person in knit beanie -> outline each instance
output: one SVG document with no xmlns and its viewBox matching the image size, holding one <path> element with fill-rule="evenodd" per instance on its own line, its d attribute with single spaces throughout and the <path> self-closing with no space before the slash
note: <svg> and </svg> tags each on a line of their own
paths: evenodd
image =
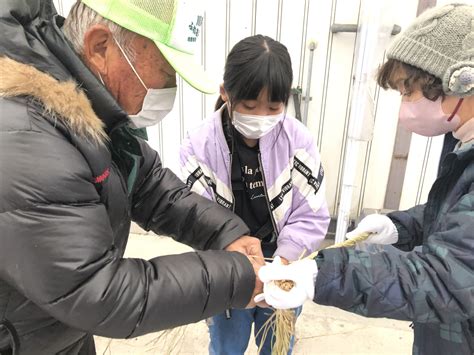
<svg viewBox="0 0 474 355">
<path fill-rule="evenodd" d="M 385 89 L 390 88 L 400 91 L 403 97 L 400 113 L 400 124 L 408 130 L 426 136 L 434 136 L 450 132 L 463 144 L 474 139 L 474 101 L 474 6 L 465 4 L 449 4 L 425 12 L 394 41 L 387 54 L 388 60 L 379 71 L 378 82 Z"/>
<path fill-rule="evenodd" d="M 288 266 L 269 264 L 260 269 L 259 276 L 264 284 L 264 296 L 267 303 L 278 308 L 297 305 L 294 295 L 314 295 L 314 302 L 339 308 L 369 317 L 383 317 L 411 321 L 414 332 L 413 354 L 428 355 L 474 355 L 474 95 L 474 9 L 472 5 L 450 4 L 426 11 L 396 39 L 388 51 L 388 61 L 379 69 L 378 82 L 382 87 L 398 90 L 402 95 L 399 118 L 401 125 L 410 131 L 427 136 L 436 136 L 452 131 L 460 141 L 455 150 L 447 155 L 441 164 L 440 175 L 431 189 L 427 202 L 405 211 L 395 211 L 387 215 L 375 214 L 365 217 L 354 230 L 345 236 L 350 239 L 369 234 L 368 239 L 359 243 L 390 244 L 404 252 L 398 253 L 389 248 L 375 249 L 380 251 L 368 253 L 362 248 L 335 248 L 320 251 L 316 259 L 317 268 L 311 267 L 312 260 L 306 259 L 292 263 Z M 296 286 L 289 292 L 271 286 L 272 282 L 283 278 L 296 282 Z M 399 349 L 387 349 L 389 353 Z M 413 250 L 420 245 L 422 250 Z"/>
</svg>

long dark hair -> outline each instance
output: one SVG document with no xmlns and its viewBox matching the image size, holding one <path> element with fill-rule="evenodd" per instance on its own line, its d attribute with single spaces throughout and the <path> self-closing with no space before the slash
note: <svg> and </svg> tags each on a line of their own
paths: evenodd
<svg viewBox="0 0 474 355">
<path fill-rule="evenodd" d="M 232 49 L 228 55 L 225 67 L 224 80 L 224 88 L 232 105 L 236 105 L 243 100 L 255 100 L 263 89 L 267 88 L 269 101 L 274 102 L 282 102 L 287 105 L 290 95 L 293 77 L 291 63 L 291 59 L 287 49 L 284 45 L 267 36 L 259 35 L 254 35 L 246 38 L 238 42 Z M 225 103 L 219 95 L 215 108 L 217 110 Z"/>
</svg>

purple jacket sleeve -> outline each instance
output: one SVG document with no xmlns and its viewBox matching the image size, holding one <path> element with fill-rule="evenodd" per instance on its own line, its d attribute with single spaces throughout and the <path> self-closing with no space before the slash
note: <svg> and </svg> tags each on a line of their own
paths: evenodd
<svg viewBox="0 0 474 355">
<path fill-rule="evenodd" d="M 277 241 L 278 247 L 275 254 L 283 257 L 289 260 L 297 260 L 304 252 L 306 255 L 318 249 L 327 232 L 330 220 L 325 195 L 325 187 L 324 172 L 319 154 L 315 144 L 312 140 L 305 149 L 297 150 L 294 158 L 295 162 L 292 173 L 293 187 L 293 199 L 291 211 L 288 220 L 281 230 Z M 305 171 L 306 175 L 300 172 Z"/>
<path fill-rule="evenodd" d="M 183 142 L 180 149 L 180 158 L 181 178 L 186 185 L 194 192 L 210 200 L 214 200 L 212 195 L 212 191 L 208 185 L 204 177 L 202 164 L 200 164 L 195 155 L 193 147 L 191 142 L 189 138 L 186 138 Z"/>
</svg>

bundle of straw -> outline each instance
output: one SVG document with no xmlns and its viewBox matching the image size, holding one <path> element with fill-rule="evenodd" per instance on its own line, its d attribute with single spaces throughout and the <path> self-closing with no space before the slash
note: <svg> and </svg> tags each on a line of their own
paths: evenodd
<svg viewBox="0 0 474 355">
<path fill-rule="evenodd" d="M 271 329 L 273 329 L 273 338 L 275 341 L 272 347 L 272 354 L 277 355 L 287 355 L 290 345 L 291 338 L 295 335 L 295 328 L 296 318 L 294 310 L 290 309 L 275 309 L 275 311 L 269 319 L 265 323 L 259 331 L 259 333 L 262 332 L 262 337 L 261 344 L 258 351 L 260 352 L 265 341 Z M 326 248 L 327 249 L 345 247 L 354 247 L 356 244 L 366 240 L 372 233 L 364 233 L 354 238 L 347 240 L 341 243 L 334 244 Z M 289 292 L 296 284 L 290 280 L 279 280 L 274 282 L 282 289 Z M 304 258 L 311 259 L 315 259 L 320 251 L 317 251 Z"/>
</svg>

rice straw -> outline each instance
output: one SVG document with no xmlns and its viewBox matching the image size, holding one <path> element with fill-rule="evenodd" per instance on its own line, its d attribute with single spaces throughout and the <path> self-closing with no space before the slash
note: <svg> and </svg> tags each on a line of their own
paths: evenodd
<svg viewBox="0 0 474 355">
<path fill-rule="evenodd" d="M 272 343 L 274 341 L 272 348 L 272 355 L 286 355 L 289 349 L 292 336 L 295 336 L 295 326 L 296 320 L 295 311 L 292 309 L 275 309 L 275 311 L 258 332 L 257 335 L 262 331 L 262 339 L 258 350 L 259 354 L 263 345 L 271 329 L 273 329 Z M 346 247 L 353 247 L 358 243 L 366 240 L 372 233 L 363 233 L 351 239 L 349 239 L 341 243 L 334 244 L 324 249 L 328 249 Z M 279 280 L 274 281 L 279 287 L 286 291 L 291 290 L 296 284 L 291 280 Z M 320 251 L 315 251 L 304 259 L 315 259 Z M 302 260 L 301 256 L 298 260 Z"/>
</svg>

